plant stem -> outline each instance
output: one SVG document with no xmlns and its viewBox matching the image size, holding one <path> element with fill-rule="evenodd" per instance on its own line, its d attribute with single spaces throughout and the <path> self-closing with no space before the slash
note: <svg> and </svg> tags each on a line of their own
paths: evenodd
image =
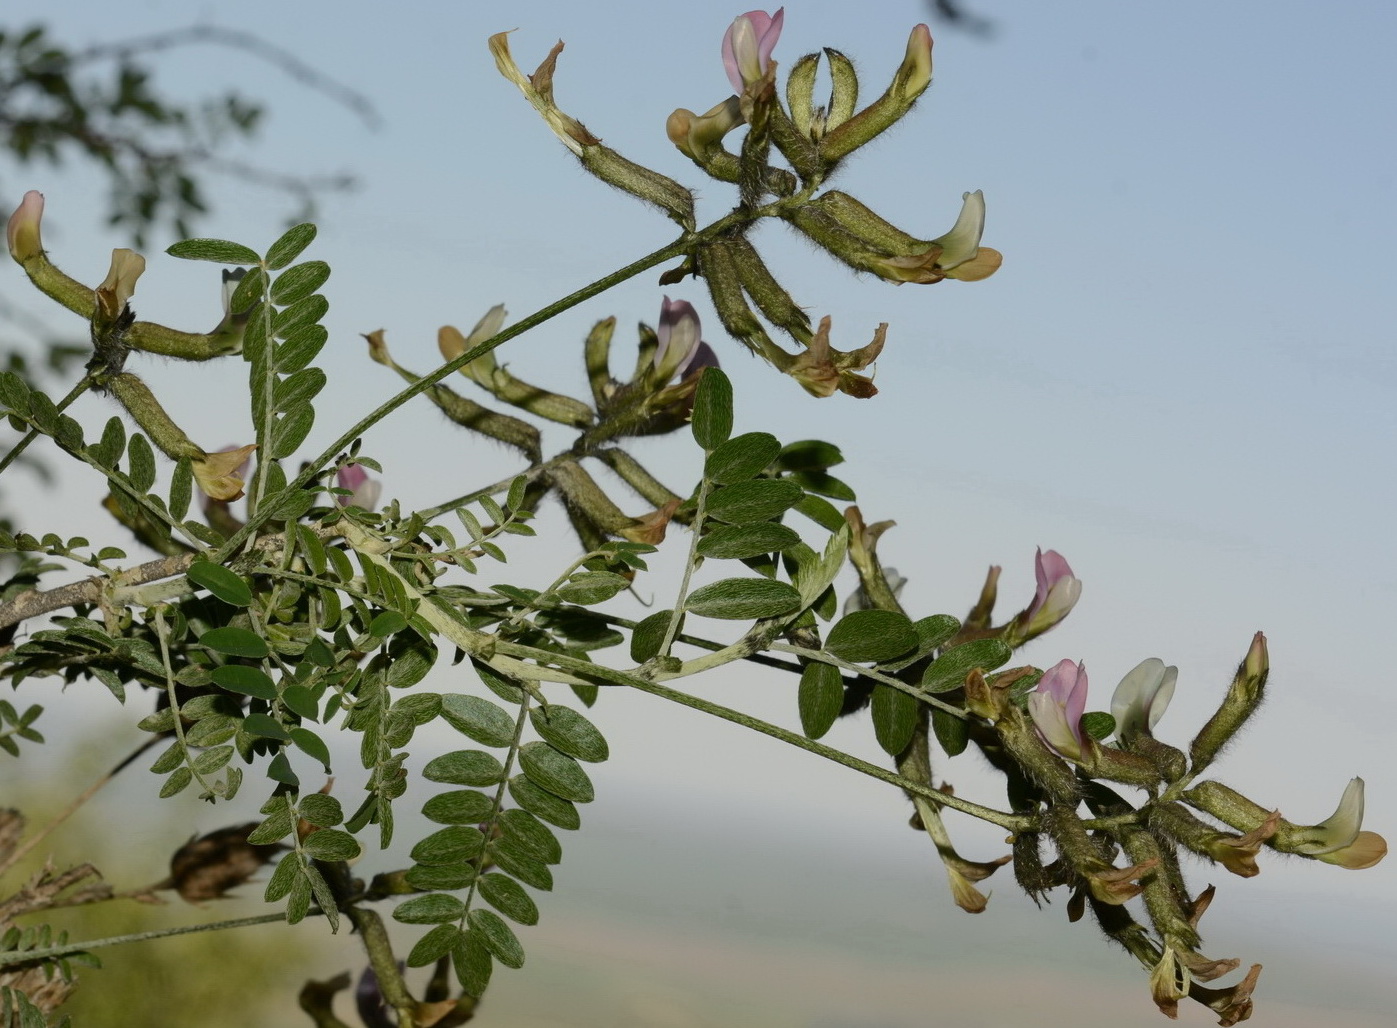
<svg viewBox="0 0 1397 1028">
<path fill-rule="evenodd" d="M 116 775 L 141 754 L 159 741 L 159 736 L 153 736 L 140 745 L 129 755 L 95 781 L 49 822 L 12 851 L 8 858 L 0 864 L 0 878 L 13 867 L 63 823 L 75 813 Z"/>
<path fill-rule="evenodd" d="M 692 248 L 697 239 L 727 227 L 730 216 L 711 225 L 698 235 L 687 234 L 644 257 L 595 281 L 567 296 L 544 307 L 438 368 L 407 387 L 355 423 L 317 457 L 308 462 L 304 470 L 274 499 L 259 498 L 259 512 L 250 518 L 243 528 L 223 544 L 211 560 L 221 563 L 259 529 L 284 500 L 311 481 L 331 460 L 364 432 L 398 408 L 472 361 L 540 324 L 625 280 L 682 254 Z"/>
<path fill-rule="evenodd" d="M 0 954 L 0 969 L 43 961 L 59 959 L 92 950 L 130 943 L 180 935 L 285 921 L 285 912 L 268 914 L 197 925 L 160 929 L 82 942 L 77 942 L 38 949 L 6 951 Z M 316 915 L 324 912 L 314 908 L 308 913 Z"/>
<path fill-rule="evenodd" d="M 37 436 L 41 434 L 37 428 L 32 428 L 0 461 L 0 474 L 9 467 L 24 451 Z M 84 376 L 56 406 L 56 413 L 61 414 L 80 396 L 90 388 L 93 383 L 92 375 L 88 374 Z"/>
<path fill-rule="evenodd" d="M 1030 818 L 1003 812 L 943 793 L 922 783 L 912 781 L 896 773 L 778 726 L 750 716 L 741 712 L 654 682 L 636 680 L 629 683 L 634 688 L 734 723 L 787 743 L 884 782 L 895 785 L 938 806 L 949 807 L 1014 832 L 1027 830 L 1033 824 Z"/>
</svg>

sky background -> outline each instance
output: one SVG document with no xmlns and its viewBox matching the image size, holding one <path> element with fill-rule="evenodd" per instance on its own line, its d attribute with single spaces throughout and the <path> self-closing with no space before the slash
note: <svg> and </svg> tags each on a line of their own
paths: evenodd
<svg viewBox="0 0 1397 1028">
<path fill-rule="evenodd" d="M 1299 823 L 1327 818 L 1350 776 L 1368 780 L 1368 826 L 1391 837 L 1397 820 L 1394 693 L 1380 648 L 1397 620 L 1397 548 L 1392 541 L 1395 355 L 1393 335 L 1397 96 L 1388 76 L 1397 9 L 1381 3 L 1057 3 L 975 0 L 997 31 L 985 39 L 934 22 L 936 81 L 911 117 L 844 167 L 835 184 L 924 239 L 950 228 L 965 190 L 986 191 L 986 243 L 1005 253 L 1004 269 L 986 282 L 897 287 L 852 275 L 773 224 L 753 237 L 797 302 L 834 319 L 834 345 L 849 350 L 890 322 L 874 400 L 814 399 L 727 340 L 693 282 L 667 290 L 698 305 L 737 391 L 737 429 L 838 442 L 867 520 L 896 519 L 879 552 L 910 580 L 902 597 L 913 617 L 968 609 L 989 564 L 1003 564 L 1001 616 L 1032 597 L 1035 546 L 1062 551 L 1086 586 L 1070 620 L 1025 651 L 1026 661 L 1086 660 L 1099 710 L 1122 674 L 1149 655 L 1179 666 L 1179 688 L 1158 735 L 1183 745 L 1214 708 L 1255 630 L 1266 631 L 1273 665 L 1266 708 L 1216 770 L 1219 777 Z M 469 327 L 497 301 L 518 318 L 669 241 L 669 222 L 583 173 L 490 59 L 484 40 L 504 28 L 526 70 L 564 39 L 555 86 L 559 104 L 620 152 L 699 189 L 701 224 L 733 202 L 666 141 L 664 119 L 677 106 L 703 112 L 729 94 L 718 45 L 737 8 L 695 3 L 411 4 L 132 1 L 115 7 L 77 0 L 34 12 L 65 42 L 108 41 L 200 22 L 254 30 L 371 98 L 383 121 L 379 130 L 245 54 L 207 47 L 165 53 L 157 64 L 160 88 L 188 98 L 234 86 L 271 107 L 265 132 L 240 155 L 290 172 L 354 172 L 361 188 L 325 200 L 313 255 L 333 264 L 325 362 L 332 378 L 307 455 L 398 388 L 396 376 L 369 362 L 359 333 L 383 327 L 397 360 L 420 371 L 435 367 L 438 326 Z M 986 913 L 971 919 L 950 905 L 932 848 L 905 827 L 906 803 L 892 788 L 645 696 L 608 693 L 596 713 L 614 757 L 595 771 L 599 801 L 570 851 L 541 926 L 523 937 L 541 966 L 585 983 L 627 967 L 650 983 L 728 944 L 745 956 L 696 980 L 717 997 L 766 990 L 797 1025 L 914 1025 L 953 995 L 958 1025 L 1014 1023 L 1034 996 L 1042 1024 L 1084 1024 L 1073 981 L 1104 997 L 1102 1025 L 1154 1016 L 1138 968 L 1052 908 L 1038 914 L 1005 877 Z M 1391 861 L 1365 872 L 1271 858 L 1258 880 L 1220 879 L 1206 952 L 1264 963 L 1258 1024 L 1373 1023 L 1392 986 L 1362 972 L 1392 962 L 1397 880 Z M 393 496 L 423 507 L 515 471 L 508 453 L 474 443 L 420 403 L 408 406 L 366 439 Z M 866 99 L 882 92 L 925 5 L 903 0 L 878 4 L 792 3 L 777 60 L 832 45 L 856 60 Z M 629 325 L 656 320 L 662 291 L 650 272 L 509 345 L 500 355 L 526 380 L 583 396 L 580 341 L 596 319 L 617 316 L 617 370 L 628 367 Z M 0 167 L 0 200 L 10 208 L 27 187 L 46 193 L 45 245 L 81 281 L 99 282 L 121 237 L 96 233 L 106 198 L 89 172 Z M 139 369 L 179 421 L 209 448 L 251 439 L 233 365 L 143 361 Z M 212 266 L 164 258 L 159 239 L 134 302 L 140 317 L 198 330 L 218 321 L 218 274 Z M 285 198 L 223 180 L 200 232 L 264 248 L 284 227 Z M 857 936 L 828 947 L 819 975 L 781 976 L 856 908 L 876 935 L 881 913 L 909 959 L 897 989 Z M 740 671 L 684 683 L 708 697 L 794 725 L 793 682 Z M 556 511 L 543 512 L 554 538 L 485 578 L 548 583 L 577 550 Z M 67 480 L 59 492 L 38 494 L 45 521 L 95 538 L 95 490 Z M 684 493 L 700 464 L 692 445 L 678 439 L 636 441 L 632 452 Z M 655 898 L 682 891 L 697 904 L 681 925 L 659 905 L 644 932 L 608 881 Z M 994 805 L 1001 794 L 969 754 L 943 769 L 960 794 Z M 1002 832 L 954 818 L 949 825 L 965 855 L 988 860 L 1003 852 Z M 710 1024 L 677 999 L 663 1016 L 596 1006 L 597 1023 Z M 31 298 L 18 268 L 0 273 L 3 298 L 80 331 Z M 878 759 L 866 720 L 839 724 L 827 742 Z M 96 686 L 72 690 L 94 722 L 127 716 Z M 831 994 L 832 1014 L 788 1000 L 815 982 Z M 668 557 L 647 589 L 665 606 L 678 558 Z M 94 428 L 110 414 L 104 400 L 85 397 L 74 414 Z M 762 930 L 724 931 L 724 910 L 750 911 Z M 773 882 L 794 878 L 808 885 L 778 912 Z M 208 829 L 226 822 L 189 799 L 189 816 Z M 981 963 L 938 983 L 968 953 Z M 51 684 L 20 690 L 49 704 Z"/>
</svg>

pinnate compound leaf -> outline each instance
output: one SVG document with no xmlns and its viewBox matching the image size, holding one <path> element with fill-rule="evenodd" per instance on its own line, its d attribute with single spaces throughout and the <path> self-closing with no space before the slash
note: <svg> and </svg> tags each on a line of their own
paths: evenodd
<svg viewBox="0 0 1397 1028">
<path fill-rule="evenodd" d="M 478 933 L 493 957 L 506 966 L 512 968 L 518 968 L 523 965 L 525 957 L 523 949 L 512 930 L 499 916 L 490 911 L 476 909 L 467 914 L 467 922 L 474 933 Z"/>
<path fill-rule="evenodd" d="M 294 226 L 286 231 L 268 250 L 265 260 L 267 267 L 272 270 L 278 270 L 285 267 L 297 258 L 310 244 L 316 238 L 317 230 L 315 224 L 303 223 Z"/>
<path fill-rule="evenodd" d="M 537 905 L 519 884 L 504 874 L 496 873 L 487 873 L 478 879 L 477 888 L 481 895 L 492 905 L 503 914 L 516 922 L 527 925 L 537 924 L 539 917 Z"/>
<path fill-rule="evenodd" d="M 246 607 L 251 603 L 252 597 L 251 589 L 243 578 L 224 566 L 206 561 L 195 561 L 188 569 L 186 573 L 189 580 L 206 589 L 216 597 L 233 606 Z"/>
<path fill-rule="evenodd" d="M 494 703 L 481 697 L 467 694 L 448 693 L 442 696 L 442 716 L 452 727 L 485 746 L 496 747 L 507 746 L 514 739 L 515 721 L 505 710 Z"/>
<path fill-rule="evenodd" d="M 844 693 L 842 675 L 837 667 L 825 663 L 812 662 L 803 669 L 798 692 L 798 707 L 803 732 L 808 738 L 818 739 L 826 734 L 837 718 L 842 706 Z"/>
<path fill-rule="evenodd" d="M 919 704 L 916 698 L 902 691 L 880 683 L 874 686 L 870 705 L 871 715 L 878 743 L 888 754 L 895 756 L 905 749 L 915 732 Z"/>
<path fill-rule="evenodd" d="M 182 259 L 210 261 L 219 263 L 239 265 L 258 265 L 261 261 L 260 256 L 252 249 L 237 243 L 225 240 L 205 238 L 195 238 L 181 241 L 169 246 L 166 252 L 171 256 Z"/>
<path fill-rule="evenodd" d="M 705 461 L 705 477 L 718 484 L 725 485 L 752 479 L 763 471 L 775 460 L 781 449 L 779 441 L 773 435 L 763 432 L 751 432 L 732 438 L 715 448 Z"/>
<path fill-rule="evenodd" d="M 730 578 L 696 589 L 687 599 L 686 608 L 694 614 L 717 619 L 744 620 L 778 616 L 792 612 L 801 606 L 800 593 L 789 584 L 762 578 Z"/>
<path fill-rule="evenodd" d="M 393 918 L 400 922 L 410 924 L 440 924 L 457 921 L 465 915 L 465 904 L 455 896 L 444 893 L 431 893 L 426 895 L 416 897 L 398 905 L 392 912 Z"/>
<path fill-rule="evenodd" d="M 431 964 L 451 952 L 461 938 L 462 930 L 457 924 L 437 924 L 415 944 L 407 957 L 406 962 L 409 967 L 419 967 Z"/>
<path fill-rule="evenodd" d="M 609 747 L 604 737 L 585 716 L 573 709 L 556 704 L 550 704 L 547 709 L 535 707 L 530 710 L 530 718 L 534 728 L 543 739 L 562 752 L 579 760 L 591 762 L 605 761 L 609 755 Z"/>
<path fill-rule="evenodd" d="M 999 639 L 982 639 L 956 646 L 942 653 L 924 672 L 921 683 L 922 689 L 932 693 L 946 692 L 961 687 L 970 671 L 977 668 L 983 671 L 991 671 L 1004 665 L 1012 657 L 1012 649 Z"/>
<path fill-rule="evenodd" d="M 533 814 L 542 820 L 567 830 L 575 830 L 580 827 L 581 819 L 575 805 L 537 786 L 524 775 L 516 775 L 509 780 L 509 792 L 511 797 L 520 808 Z"/>
<path fill-rule="evenodd" d="M 498 784 L 504 778 L 505 770 L 500 761 L 493 755 L 480 750 L 460 750 L 440 755 L 427 763 L 422 772 L 424 778 L 433 782 L 481 787 Z"/>
<path fill-rule="evenodd" d="M 695 440 L 707 451 L 713 451 L 731 436 L 733 413 L 733 395 L 730 381 L 720 368 L 711 367 L 704 369 L 695 393 L 691 427 Z"/>
<path fill-rule="evenodd" d="M 270 677 L 259 668 L 243 665 L 230 665 L 214 668 L 210 674 L 210 679 L 221 688 L 233 692 L 266 700 L 275 700 L 278 694 L 276 686 Z"/>
<path fill-rule="evenodd" d="M 744 559 L 781 551 L 802 541 L 799 534 L 785 525 L 768 521 L 751 524 L 737 524 L 716 526 L 705 534 L 698 544 L 698 552 L 701 556 L 723 559 Z"/>
<path fill-rule="evenodd" d="M 348 860 L 358 856 L 361 851 L 359 843 L 349 833 L 336 829 L 321 829 L 306 836 L 302 844 L 303 850 L 315 859 L 333 861 Z"/>
<path fill-rule="evenodd" d="M 492 960 L 489 949 L 480 933 L 475 931 L 466 931 L 452 950 L 453 969 L 462 988 L 467 994 L 478 998 L 483 994 L 490 980 L 492 968 Z"/>
<path fill-rule="evenodd" d="M 800 486 L 788 480 L 760 479 L 722 487 L 710 493 L 705 510 L 714 519 L 732 524 L 751 524 L 764 522 L 776 517 L 799 502 L 803 495 Z"/>
<path fill-rule="evenodd" d="M 544 742 L 530 742 L 521 747 L 518 754 L 520 764 L 525 774 L 540 787 L 562 798 L 576 802 L 591 802 L 594 797 L 594 790 L 590 779 L 577 761 Z"/>
<path fill-rule="evenodd" d="M 214 651 L 232 656 L 259 659 L 267 657 L 269 652 L 266 642 L 259 636 L 249 630 L 233 627 L 222 627 L 209 630 L 199 637 L 200 644 Z"/>
<path fill-rule="evenodd" d="M 905 653 L 918 645 L 919 638 L 912 622 L 904 615 L 894 611 L 874 609 L 852 611 L 830 629 L 826 641 L 826 650 L 841 658 L 854 663 L 886 661 Z"/>
</svg>

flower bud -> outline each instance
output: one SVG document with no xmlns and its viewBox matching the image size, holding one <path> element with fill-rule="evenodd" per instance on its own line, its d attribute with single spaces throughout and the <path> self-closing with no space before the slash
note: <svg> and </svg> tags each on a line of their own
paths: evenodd
<svg viewBox="0 0 1397 1028">
<path fill-rule="evenodd" d="M 578 428 L 587 428 L 594 423 L 594 413 L 588 405 L 574 398 L 542 389 L 518 379 L 498 363 L 493 352 L 486 352 L 460 368 L 461 373 L 500 399 L 544 418 Z M 469 336 L 464 336 L 453 326 L 443 326 L 438 333 L 438 345 L 443 358 L 451 362 L 498 332 L 506 315 L 503 305 L 496 305 L 481 318 Z"/>
<path fill-rule="evenodd" d="M 989 628 L 997 598 L 997 585 L 1003 567 L 991 565 L 988 570 L 977 601 L 969 612 L 963 622 L 965 628 L 974 629 L 985 629 Z"/>
<path fill-rule="evenodd" d="M 904 59 L 887 91 L 870 106 L 832 129 L 821 142 L 821 154 L 831 166 L 890 127 L 908 113 L 917 99 L 930 84 L 932 71 L 932 39 L 927 25 L 919 24 L 911 31 Z"/>
<path fill-rule="evenodd" d="M 20 203 L 7 222 L 7 245 L 12 258 L 22 265 L 28 259 L 42 255 L 41 224 L 44 208 L 44 196 L 35 190 L 28 190 Z"/>
<path fill-rule="evenodd" d="M 7 245 L 14 260 L 22 266 L 30 279 L 38 289 L 83 318 L 92 318 L 95 299 L 93 291 L 61 271 L 49 261 L 43 249 L 41 237 L 41 223 L 45 205 L 43 194 L 30 189 L 7 222 Z"/>
<path fill-rule="evenodd" d="M 563 48 L 563 42 L 558 42 L 532 75 L 526 75 L 519 69 L 510 52 L 507 32 L 490 36 L 489 45 L 500 73 L 516 85 L 557 136 L 579 159 L 588 171 L 605 181 L 663 209 L 671 218 L 687 229 L 694 229 L 693 195 L 677 182 L 629 160 L 607 147 L 579 121 L 560 110 L 554 100 L 552 83 L 557 59 Z"/>
<path fill-rule="evenodd" d="M 1199 732 L 1191 744 L 1190 754 L 1194 770 L 1200 770 L 1210 764 L 1225 745 L 1255 712 L 1263 699 L 1265 685 L 1269 670 L 1265 638 L 1261 632 L 1257 632 L 1246 656 L 1240 666 L 1218 710 Z"/>
<path fill-rule="evenodd" d="M 684 108 L 676 109 L 667 119 L 666 128 L 667 136 L 677 148 L 712 176 L 723 181 L 737 182 L 741 176 L 738 157 L 722 146 L 722 140 L 731 131 L 744 123 L 740 103 L 736 97 L 730 97 L 700 116 Z"/>
</svg>

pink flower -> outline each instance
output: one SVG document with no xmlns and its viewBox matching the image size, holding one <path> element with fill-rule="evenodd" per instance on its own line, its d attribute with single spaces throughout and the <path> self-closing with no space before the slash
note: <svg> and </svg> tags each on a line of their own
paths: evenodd
<svg viewBox="0 0 1397 1028">
<path fill-rule="evenodd" d="M 1045 632 L 1064 619 L 1077 603 L 1082 589 L 1082 582 L 1074 576 L 1066 560 L 1055 550 L 1045 552 L 1038 549 L 1035 561 L 1037 588 L 1035 598 L 1027 610 L 1019 616 L 1025 628 L 1025 638 L 1032 638 Z"/>
<path fill-rule="evenodd" d="M 726 71 L 735 91 L 741 94 L 748 85 L 761 79 L 770 66 L 770 56 L 779 38 L 783 26 L 784 8 L 780 8 L 772 16 L 763 11 L 751 11 L 736 18 L 725 34 L 722 46 L 722 56 Z"/>
<path fill-rule="evenodd" d="M 370 477 L 364 468 L 356 463 L 341 467 L 336 475 L 337 486 L 350 491 L 351 495 L 341 495 L 336 498 L 341 507 L 356 506 L 368 510 L 375 510 L 380 496 L 382 483 Z"/>
<path fill-rule="evenodd" d="M 1080 722 L 1085 711 L 1088 689 L 1088 678 L 1083 664 L 1065 659 L 1046 672 L 1028 699 L 1029 712 L 1040 735 L 1047 744 L 1063 755 L 1073 759 L 1081 758 L 1083 743 Z"/>
<path fill-rule="evenodd" d="M 19 207 L 13 212 L 7 224 L 7 244 L 10 253 L 17 262 L 22 263 L 29 258 L 41 255 L 43 251 L 40 229 L 44 206 L 44 196 L 35 190 L 26 192 Z"/>
</svg>

